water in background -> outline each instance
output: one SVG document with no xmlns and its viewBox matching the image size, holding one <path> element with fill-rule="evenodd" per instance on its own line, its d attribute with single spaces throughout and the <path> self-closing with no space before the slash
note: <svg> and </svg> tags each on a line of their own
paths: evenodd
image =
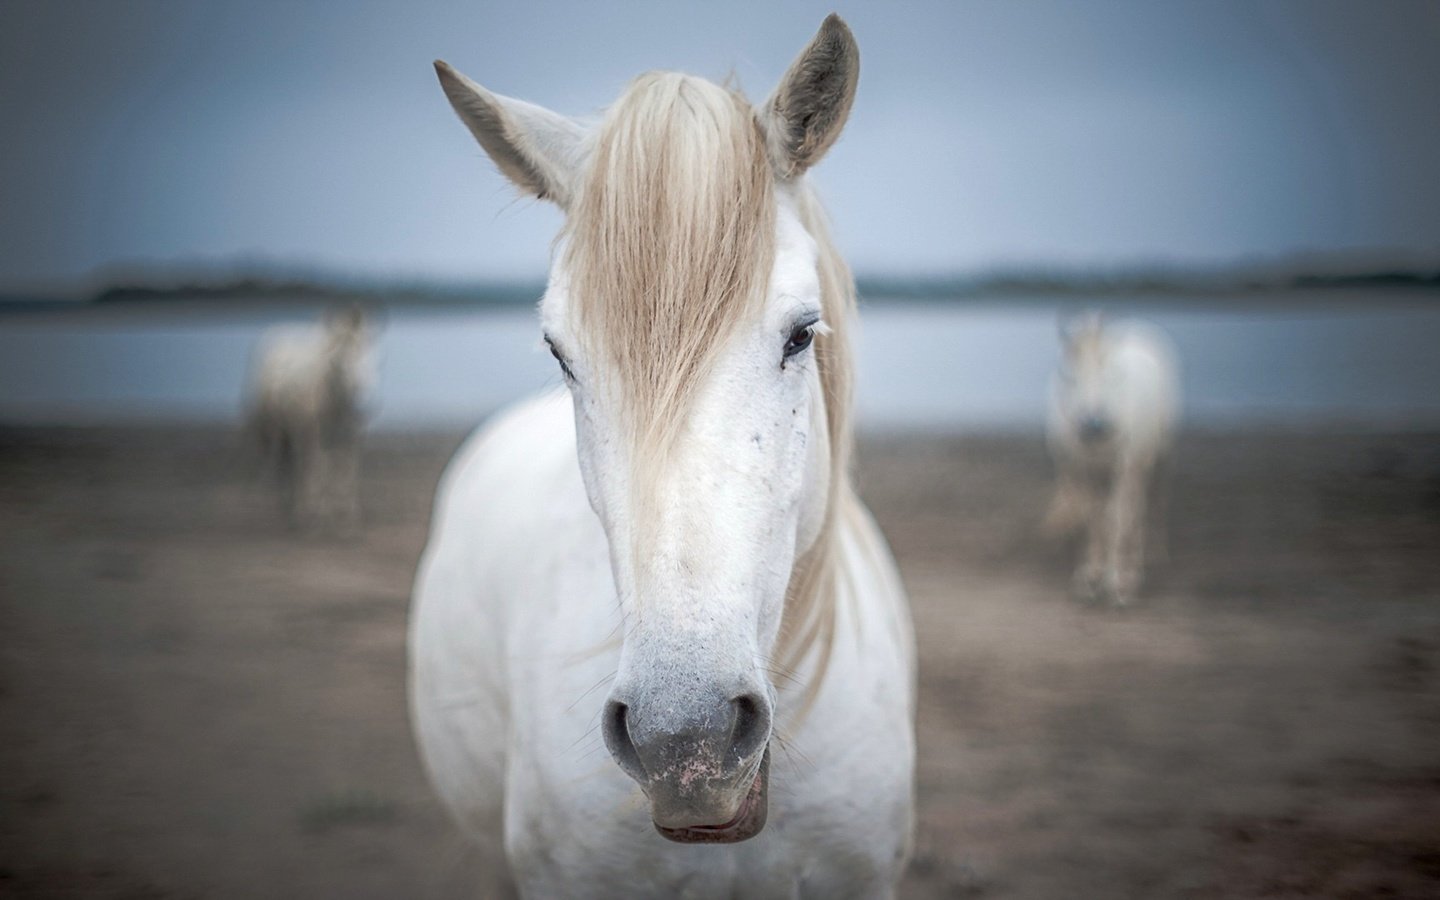
<svg viewBox="0 0 1440 900">
<path fill-rule="evenodd" d="M 1433 296 L 1396 300 L 1385 295 L 1329 291 L 1310 295 L 1265 295 L 1261 303 L 1181 303 L 1172 298 L 1125 301 L 1123 313 L 1155 322 L 1172 336 L 1183 360 L 1186 422 L 1209 426 L 1342 424 L 1403 429 L 1440 428 L 1440 305 Z M 0 314 L 0 423 L 93 424 L 145 421 L 236 421 L 251 347 L 262 330 L 278 322 L 314 318 L 316 309 L 238 308 L 205 311 L 148 307 Z M 861 427 L 951 429 L 1037 427 L 1043 420 L 1048 379 L 1057 359 L 1058 303 L 1032 300 L 984 303 L 870 303 L 864 308 L 858 338 L 858 407 Z M 381 428 L 466 427 L 513 398 L 560 382 L 552 361 L 541 345 L 533 310 L 434 308 L 391 309 L 379 342 L 381 366 L 376 424 Z"/>
</svg>

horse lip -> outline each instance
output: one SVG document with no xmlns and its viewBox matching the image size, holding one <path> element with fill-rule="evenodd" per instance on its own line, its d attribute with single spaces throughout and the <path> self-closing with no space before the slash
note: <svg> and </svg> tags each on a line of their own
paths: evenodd
<svg viewBox="0 0 1440 900">
<path fill-rule="evenodd" d="M 669 828 L 655 824 L 656 830 L 666 839 L 679 843 L 737 843 L 753 837 L 762 831 L 768 818 L 768 777 L 770 761 L 770 752 L 767 746 L 756 775 L 734 818 L 724 824 Z"/>
</svg>

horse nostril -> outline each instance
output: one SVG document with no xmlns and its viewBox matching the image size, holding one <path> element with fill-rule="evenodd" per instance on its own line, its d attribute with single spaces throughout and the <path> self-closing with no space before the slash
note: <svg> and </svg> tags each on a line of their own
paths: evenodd
<svg viewBox="0 0 1440 900">
<path fill-rule="evenodd" d="M 604 740 L 609 750 L 623 771 L 633 778 L 643 783 L 646 776 L 645 770 L 630 734 L 627 718 L 628 708 L 625 704 L 611 699 L 606 705 L 603 716 L 602 729 Z"/>
<path fill-rule="evenodd" d="M 1089 441 L 1101 440 L 1107 436 L 1110 430 L 1110 423 L 1108 419 L 1099 415 L 1090 415 L 1081 420 L 1079 429 L 1082 439 Z"/>
<path fill-rule="evenodd" d="M 758 694 L 748 693 L 732 699 L 731 703 L 735 711 L 735 719 L 731 736 L 731 748 L 737 760 L 747 759 L 762 749 L 768 739 L 770 716 L 768 706 Z"/>
</svg>

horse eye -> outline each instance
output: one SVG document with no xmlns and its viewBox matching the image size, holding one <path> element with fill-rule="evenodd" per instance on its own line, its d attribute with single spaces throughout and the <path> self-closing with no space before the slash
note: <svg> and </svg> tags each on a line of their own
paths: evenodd
<svg viewBox="0 0 1440 900">
<path fill-rule="evenodd" d="M 815 327 L 813 322 L 795 328 L 790 335 L 784 347 L 784 357 L 788 359 L 798 354 L 810 346 L 815 334 Z"/>
<path fill-rule="evenodd" d="M 563 375 L 568 380 L 574 381 L 574 375 L 566 361 L 550 338 L 546 337 L 545 342 L 551 354 L 559 365 Z"/>
</svg>

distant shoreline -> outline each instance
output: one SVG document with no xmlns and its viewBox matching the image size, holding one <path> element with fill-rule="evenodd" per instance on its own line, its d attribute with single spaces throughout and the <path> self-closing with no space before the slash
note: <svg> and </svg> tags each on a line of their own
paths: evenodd
<svg viewBox="0 0 1440 900">
<path fill-rule="evenodd" d="M 1049 305 L 1124 309 L 1133 305 L 1216 308 L 1243 306 L 1275 307 L 1298 302 L 1327 305 L 1359 302 L 1425 306 L 1440 300 L 1440 280 L 1379 276 L 1362 278 L 1305 279 L 1283 284 L 1098 284 L 1021 282 L 975 286 L 941 283 L 913 283 L 861 280 L 858 291 L 862 307 L 899 305 L 1016 306 Z M 450 313 L 488 310 L 497 312 L 532 309 L 544 292 L 539 285 L 513 285 L 499 288 L 426 290 L 414 289 L 330 289 L 311 286 L 264 287 L 247 292 L 239 287 L 128 289 L 86 298 L 0 296 L 0 317 L 59 314 L 109 317 L 232 314 L 239 312 L 270 316 L 289 311 L 307 315 L 328 307 L 353 304 L 381 311 Z"/>
<path fill-rule="evenodd" d="M 1305 263 L 1299 262 L 1246 265 L 1207 270 L 1160 266 L 1116 271 L 1051 269 L 999 270 L 977 275 L 894 276 L 873 274 L 856 276 L 859 295 L 869 301 L 951 302 L 1083 298 L 1109 301 L 1141 296 L 1152 302 L 1171 295 L 1184 301 L 1199 296 L 1216 297 L 1338 290 L 1396 290 L 1440 294 L 1440 267 L 1344 265 L 1341 260 Z M 39 308 L 55 310 L 146 304 L 223 307 L 235 304 L 297 305 L 305 307 L 349 303 L 395 307 L 512 307 L 533 305 L 544 294 L 544 282 L 525 279 L 445 283 L 368 281 L 326 274 L 160 274 L 141 272 L 114 278 L 98 289 L 65 289 L 0 292 L 0 310 Z"/>
</svg>

